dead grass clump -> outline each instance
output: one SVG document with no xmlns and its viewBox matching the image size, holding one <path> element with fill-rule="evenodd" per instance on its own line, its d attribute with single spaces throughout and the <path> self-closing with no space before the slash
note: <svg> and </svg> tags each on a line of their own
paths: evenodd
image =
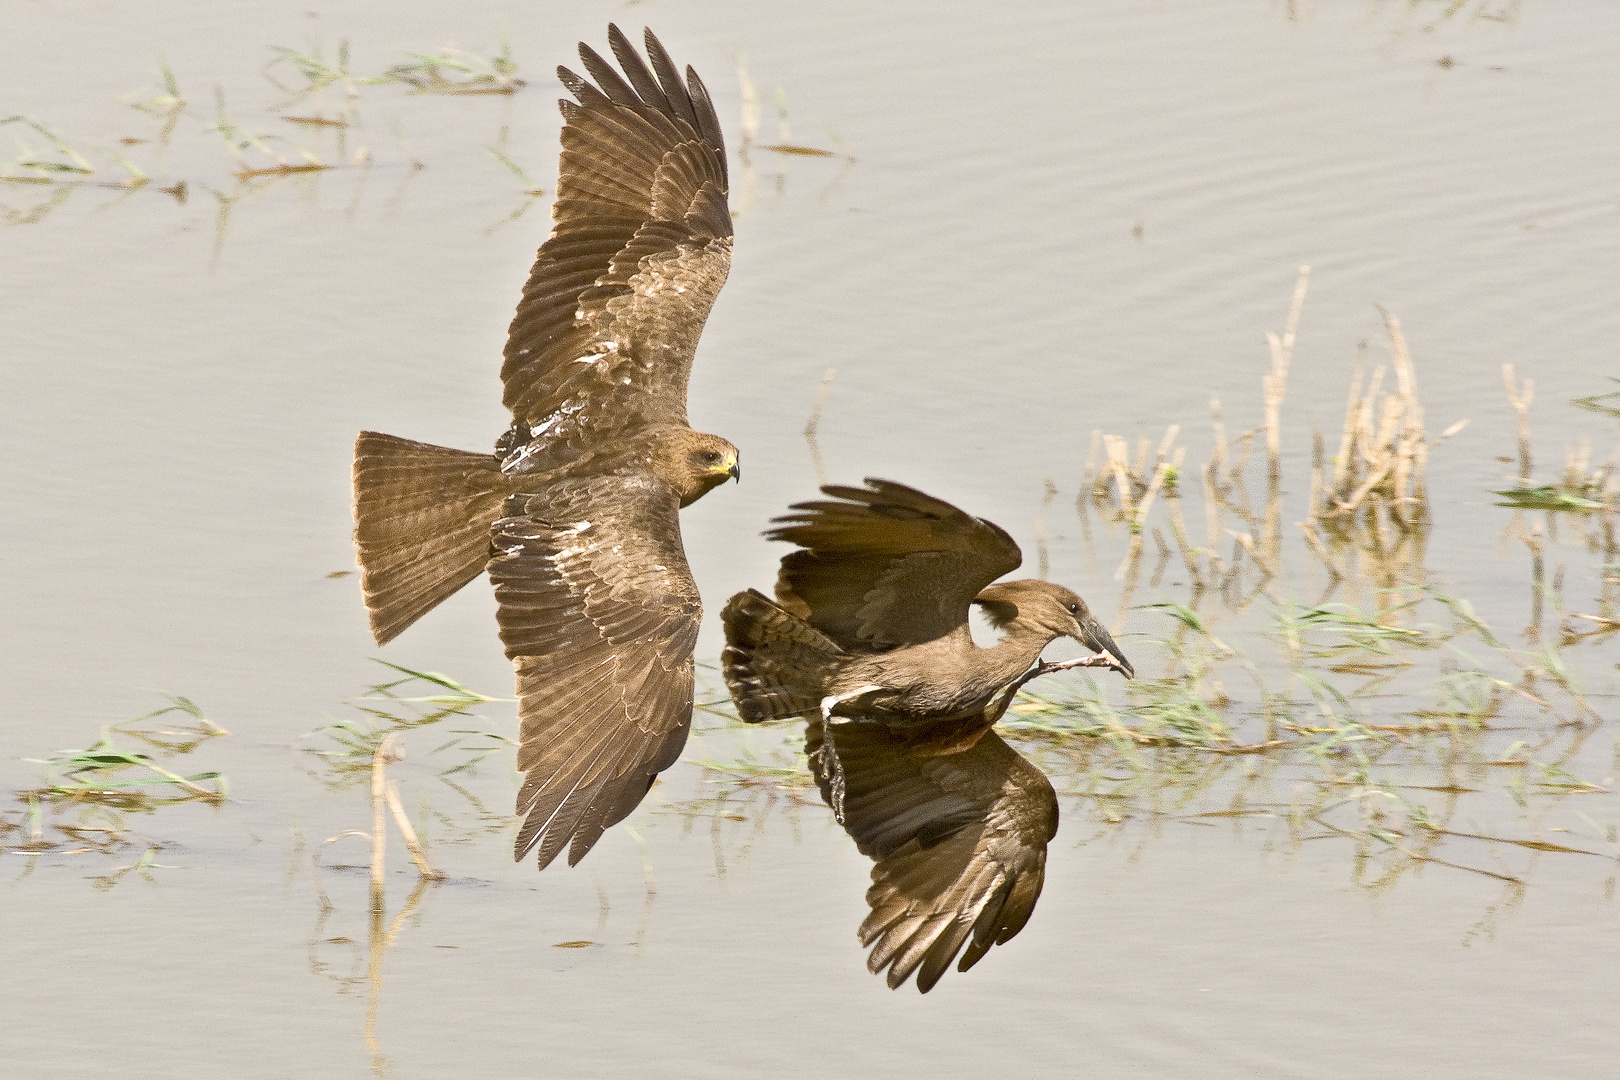
<svg viewBox="0 0 1620 1080">
<path fill-rule="evenodd" d="M 1383 311 L 1396 387 L 1387 393 L 1383 386 L 1388 367 L 1379 364 L 1363 387 L 1364 372 L 1359 366 L 1353 378 L 1338 450 L 1328 472 L 1318 454 L 1317 473 L 1313 478 L 1312 519 L 1332 528 L 1362 512 L 1379 512 L 1400 529 L 1419 528 L 1429 520 L 1426 469 L 1430 445 L 1426 434 L 1423 409 L 1418 397 L 1414 370 L 1398 318 Z M 1462 419 L 1447 429 L 1434 444 L 1460 431 L 1469 421 Z"/>
<path fill-rule="evenodd" d="M 1611 487 L 1620 453 L 1618 446 L 1604 465 L 1593 468 L 1591 441 L 1584 438 L 1575 446 L 1566 449 L 1564 465 L 1557 480 L 1549 484 L 1534 484 L 1530 444 L 1531 438 L 1528 414 L 1534 395 L 1534 382 L 1526 378 L 1521 386 L 1516 382 L 1512 365 L 1504 364 L 1503 371 L 1505 390 L 1518 419 L 1518 473 L 1513 487 L 1493 492 L 1505 500 L 1497 505 L 1523 510 L 1539 510 L 1577 514 L 1611 513 L 1620 508 L 1620 492 Z M 1607 400 L 1620 398 L 1620 394 L 1610 393 L 1575 400 L 1574 405 L 1601 413 L 1620 416 L 1620 411 L 1606 404 Z"/>
</svg>

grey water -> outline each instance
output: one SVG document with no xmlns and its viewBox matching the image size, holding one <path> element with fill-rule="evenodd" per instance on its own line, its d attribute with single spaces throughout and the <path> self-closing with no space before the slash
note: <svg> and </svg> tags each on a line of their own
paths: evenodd
<svg viewBox="0 0 1620 1080">
<path fill-rule="evenodd" d="M 365 872 L 313 867 L 366 861 L 359 841 L 320 842 L 371 822 L 364 788 L 329 788 L 310 731 L 358 715 L 352 700 L 389 675 L 372 658 L 446 674 L 493 697 L 511 692 L 486 584 L 475 583 L 383 650 L 368 638 L 352 564 L 348 510 L 350 444 L 360 428 L 481 450 L 505 427 L 496 381 L 504 330 L 547 221 L 560 123 L 553 69 L 615 22 L 650 26 L 713 90 L 732 146 L 735 263 L 703 338 L 691 391 L 692 421 L 741 447 L 744 478 L 684 512 L 686 544 L 708 611 L 697 657 L 714 663 L 725 597 L 771 581 L 779 554 L 757 532 L 817 482 L 802 430 L 830 367 L 818 445 L 828 478 L 893 477 L 1005 525 L 1032 559 L 1042 515 L 1053 574 L 1111 613 L 1122 595 L 1113 557 L 1089 555 L 1072 507 L 1094 429 L 1155 439 L 1174 422 L 1202 461 L 1212 392 L 1235 432 L 1261 423 L 1258 384 L 1302 263 L 1313 269 L 1283 416 L 1292 499 L 1306 483 L 1313 428 L 1335 437 L 1359 343 L 1382 349 L 1380 304 L 1402 318 L 1432 430 L 1471 420 L 1431 456 L 1429 566 L 1495 624 L 1520 626 L 1533 603 L 1528 554 L 1491 491 L 1513 483 L 1516 426 L 1500 367 L 1534 379 L 1538 476 L 1584 436 L 1606 457 L 1616 425 L 1567 402 L 1611 389 L 1620 331 L 1620 14 L 1610 4 L 1523 2 L 886 3 L 204 4 L 55 6 L 4 0 L 0 116 L 27 115 L 88 150 L 140 156 L 157 181 L 143 190 L 0 184 L 1 610 L 0 780 L 8 793 L 38 784 L 40 759 L 183 693 L 231 732 L 192 755 L 230 777 L 230 800 L 125 818 L 161 842 L 157 864 L 98 889 L 91 855 L 0 855 L 0 1061 L 35 1076 L 607 1076 L 1568 1077 L 1592 1075 L 1620 1049 L 1612 827 L 1604 861 L 1539 856 L 1528 889 L 1433 865 L 1384 892 L 1359 888 L 1344 848 L 1280 844 L 1251 828 L 1131 819 L 1116 827 L 1068 798 L 1038 912 L 1020 936 L 924 997 L 867 975 L 856 939 L 869 867 L 814 797 L 743 790 L 734 808 L 703 812 L 722 786 L 701 767 L 727 738 L 697 740 L 644 805 L 574 870 L 509 861 L 510 752 L 442 781 L 444 733 L 414 733 L 394 774 L 450 880 L 421 892 L 396 846 L 381 968 L 370 966 Z M 527 84 L 513 96 L 410 96 L 396 86 L 355 85 L 355 127 L 292 126 L 270 47 L 350 49 L 356 73 L 452 45 L 492 54 L 505 36 Z M 239 181 L 217 134 L 216 86 L 232 122 L 306 146 L 343 168 Z M 1606 718 L 1582 750 L 1599 784 L 1576 808 L 1596 827 L 1614 822 L 1614 699 L 1593 698 Z M 189 100 L 164 148 L 160 120 L 129 105 L 155 95 L 161 57 Z M 43 136 L 14 124 L 0 130 L 0 161 L 47 150 Z M 1613 690 L 1613 641 L 1585 650 L 1596 691 Z M 757 134 L 744 162 L 742 69 L 756 90 Z M 511 733 L 512 705 L 494 700 L 471 727 Z M 1571 587 L 1597 572 L 1564 532 Z M 829 149 L 829 157 L 770 153 L 771 142 Z M 763 755 L 788 732 L 737 735 Z M 532 197 L 492 147 L 544 189 Z M 184 201 L 151 189 L 185 178 Z"/>
</svg>

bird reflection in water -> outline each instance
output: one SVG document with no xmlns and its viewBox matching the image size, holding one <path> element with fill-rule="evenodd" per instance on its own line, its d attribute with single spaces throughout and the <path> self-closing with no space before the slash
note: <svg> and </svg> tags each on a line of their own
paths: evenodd
<svg viewBox="0 0 1620 1080">
<path fill-rule="evenodd" d="M 1028 579 L 991 584 L 1022 563 L 1018 545 L 999 527 L 907 486 L 869 478 L 866 488 L 824 486 L 832 500 L 797 504 L 768 536 L 801 546 L 783 558 L 774 601 L 753 589 L 734 596 L 723 613 L 727 639 L 722 669 L 744 721 L 807 718 L 806 753 L 823 799 L 874 866 L 860 940 L 871 949 L 867 967 L 896 988 L 915 972 L 919 991 L 929 991 L 959 954 L 962 971 L 1024 928 L 1042 889 L 1047 845 L 1056 832 L 1059 810 L 1051 783 L 992 730 L 1021 685 L 1039 675 L 1075 667 L 1109 667 L 1131 678 L 1133 668 L 1079 596 L 1059 585 Z M 1040 651 L 1061 635 L 1080 641 L 1096 654 L 1060 663 L 1041 663 Z M 973 641 L 968 614 L 976 603 L 1003 636 L 997 645 L 982 648 Z"/>
<path fill-rule="evenodd" d="M 1041 771 L 1009 747 L 980 717 L 903 730 L 878 723 L 839 722 L 828 725 L 816 716 L 807 725 L 806 752 L 824 801 L 833 802 L 826 750 L 830 731 L 844 783 L 842 824 L 862 853 L 875 861 L 866 900 L 872 909 L 857 931 L 862 945 L 871 948 L 867 967 L 894 988 L 916 973 L 918 990 L 928 992 L 962 951 L 959 970 L 971 968 L 995 944 L 1004 944 L 1024 928 L 1043 886 L 1047 846 L 1058 828 L 1058 806 L 1053 787 Z"/>
</svg>

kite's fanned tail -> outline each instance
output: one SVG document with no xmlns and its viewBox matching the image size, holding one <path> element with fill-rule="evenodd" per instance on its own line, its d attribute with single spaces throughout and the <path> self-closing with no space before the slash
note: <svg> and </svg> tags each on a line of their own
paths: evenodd
<svg viewBox="0 0 1620 1080">
<path fill-rule="evenodd" d="M 373 432 L 362 432 L 356 442 L 353 476 L 356 537 L 361 577 L 373 634 L 378 644 L 386 643 L 485 569 L 491 554 L 490 525 L 501 516 L 509 489 L 493 455 L 456 450 Z"/>
<path fill-rule="evenodd" d="M 733 596 L 722 613 L 728 643 L 722 654 L 723 675 L 743 720 L 751 723 L 800 716 L 818 710 L 823 689 L 808 684 L 807 673 L 822 670 L 829 661 L 842 654 L 838 646 L 821 632 L 753 589 Z"/>
</svg>

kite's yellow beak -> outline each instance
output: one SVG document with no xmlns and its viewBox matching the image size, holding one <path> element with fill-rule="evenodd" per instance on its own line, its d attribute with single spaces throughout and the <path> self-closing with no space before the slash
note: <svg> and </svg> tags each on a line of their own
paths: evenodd
<svg viewBox="0 0 1620 1080">
<path fill-rule="evenodd" d="M 728 461 L 722 462 L 720 466 L 717 466 L 717 471 L 721 471 L 725 472 L 727 476 L 740 482 L 740 462 L 738 456 L 732 456 Z"/>
</svg>

